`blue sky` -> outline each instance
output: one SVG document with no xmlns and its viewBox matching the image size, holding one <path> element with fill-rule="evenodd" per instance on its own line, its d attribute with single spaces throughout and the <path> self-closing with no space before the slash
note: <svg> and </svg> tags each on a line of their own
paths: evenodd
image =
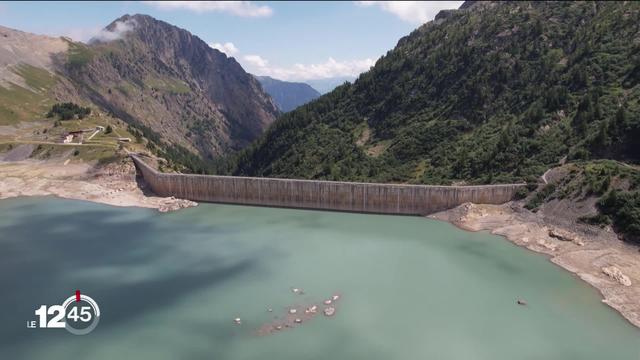
<svg viewBox="0 0 640 360">
<path fill-rule="evenodd" d="M 224 51 L 238 60 L 246 70 L 258 75 L 268 75 L 285 80 L 303 80 L 341 76 L 354 76 L 370 67 L 376 59 L 394 47 L 399 38 L 408 34 L 422 23 L 432 19 L 439 10 L 459 7 L 462 1 L 436 2 L 374 2 L 370 1 L 352 2 L 254 2 L 250 1 L 228 2 L 142 2 L 129 1 L 121 2 L 0 2 L 0 25 L 34 33 L 70 37 L 75 40 L 86 41 L 115 19 L 125 14 L 143 13 L 186 29 L 211 45 Z"/>
</svg>

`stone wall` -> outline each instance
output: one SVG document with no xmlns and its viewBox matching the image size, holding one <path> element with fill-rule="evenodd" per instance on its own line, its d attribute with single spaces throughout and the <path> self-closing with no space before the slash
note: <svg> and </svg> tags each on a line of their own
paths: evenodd
<svg viewBox="0 0 640 360">
<path fill-rule="evenodd" d="M 148 165 L 137 156 L 132 155 L 133 160 L 145 180 L 156 194 L 163 196 L 172 196 L 196 201 L 251 205 L 375 213 L 423 215 L 451 208 L 466 202 L 493 204 L 500 204 L 511 200 L 517 189 L 525 184 L 484 185 L 476 186 L 442 186 L 387 184 L 284 179 L 160 173 Z"/>
</svg>

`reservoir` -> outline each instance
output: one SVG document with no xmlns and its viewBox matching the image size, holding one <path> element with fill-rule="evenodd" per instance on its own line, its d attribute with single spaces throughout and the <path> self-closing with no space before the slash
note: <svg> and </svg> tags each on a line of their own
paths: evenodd
<svg viewBox="0 0 640 360">
<path fill-rule="evenodd" d="M 640 331 L 603 303 L 597 291 L 544 258 L 497 236 L 462 231 L 447 223 L 418 217 L 374 215 L 208 204 L 171 213 L 162 213 L 148 209 L 114 207 L 87 202 L 48 198 L 19 198 L 0 201 L 0 298 L 0 359 L 335 359 L 478 359 L 485 360 L 538 359 L 594 359 L 640 360 Z M 78 288 L 100 305 L 100 324 L 88 335 L 76 336 L 62 329 L 28 329 L 25 322 L 36 319 L 34 311 L 43 304 L 60 304 Z M 339 293 L 334 316 L 319 314 L 294 326 L 267 334 L 258 330 L 282 320 L 289 308 L 317 304 Z M 526 299 L 527 306 L 516 305 L 517 299 Z"/>
</svg>

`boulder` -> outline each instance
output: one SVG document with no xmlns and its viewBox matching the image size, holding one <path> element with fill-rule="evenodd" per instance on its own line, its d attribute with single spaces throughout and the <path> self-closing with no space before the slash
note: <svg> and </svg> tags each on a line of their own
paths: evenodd
<svg viewBox="0 0 640 360">
<path fill-rule="evenodd" d="M 631 281 L 629 277 L 623 274 L 621 270 L 615 266 L 610 266 L 606 267 L 602 268 L 603 273 L 619 283 L 624 286 L 631 286 Z"/>
<path fill-rule="evenodd" d="M 577 236 L 577 235 L 567 231 L 560 229 L 556 228 L 552 228 L 548 230 L 548 235 L 553 238 L 563 241 L 573 242 L 577 245 L 582 246 L 584 245 L 584 241 Z"/>
</svg>

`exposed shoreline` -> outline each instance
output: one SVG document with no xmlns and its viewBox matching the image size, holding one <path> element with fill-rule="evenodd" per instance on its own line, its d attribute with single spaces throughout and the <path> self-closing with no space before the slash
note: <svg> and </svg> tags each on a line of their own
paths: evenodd
<svg viewBox="0 0 640 360">
<path fill-rule="evenodd" d="M 640 328 L 640 256 L 638 248 L 618 240 L 612 231 L 589 228 L 589 233 L 553 224 L 543 216 L 523 209 L 520 204 L 511 202 L 503 205 L 485 205 L 467 204 L 428 216 L 429 218 L 447 221 L 464 230 L 471 231 L 489 231 L 494 234 L 503 236 L 512 243 L 548 256 L 551 262 L 576 275 L 599 291 L 604 302 L 616 310 L 633 325 Z M 133 165 L 128 158 L 120 162 L 101 167 L 83 163 L 65 163 L 61 161 L 43 161 L 27 160 L 11 162 L 0 162 L 0 199 L 24 196 L 50 196 L 95 202 L 115 206 L 153 208 L 163 212 L 177 210 L 198 205 L 188 200 L 154 196 L 145 189 L 145 184 L 137 182 Z M 623 278 L 615 278 L 614 273 L 605 274 L 605 269 L 615 268 L 631 282 L 625 287 Z M 560 240 L 549 235 L 550 231 L 566 235 L 568 239 Z"/>
<path fill-rule="evenodd" d="M 108 205 L 126 207 L 139 207 L 156 209 L 162 212 L 172 211 L 198 205 L 192 201 L 170 197 L 158 197 L 146 191 L 143 184 L 137 184 L 134 166 L 128 158 L 123 161 L 100 167 L 85 163 L 71 163 L 61 160 L 49 161 L 26 160 L 10 162 L 0 162 L 0 199 L 24 196 L 55 196 L 63 198 L 89 201 Z"/>
<path fill-rule="evenodd" d="M 640 253 L 637 247 L 621 242 L 611 230 L 591 229 L 589 234 L 574 229 L 567 229 L 544 221 L 543 216 L 529 212 L 516 203 L 512 202 L 502 205 L 490 205 L 464 204 L 456 208 L 430 215 L 429 218 L 446 221 L 466 231 L 488 231 L 496 235 L 501 235 L 514 244 L 547 256 L 552 263 L 570 272 L 596 289 L 603 298 L 602 302 L 614 309 L 633 325 L 640 328 L 640 267 Z M 624 279 L 615 277 L 612 271 L 614 267 L 631 283 L 626 285 Z M 548 234 L 565 233 L 570 240 L 561 240 Z"/>
</svg>

